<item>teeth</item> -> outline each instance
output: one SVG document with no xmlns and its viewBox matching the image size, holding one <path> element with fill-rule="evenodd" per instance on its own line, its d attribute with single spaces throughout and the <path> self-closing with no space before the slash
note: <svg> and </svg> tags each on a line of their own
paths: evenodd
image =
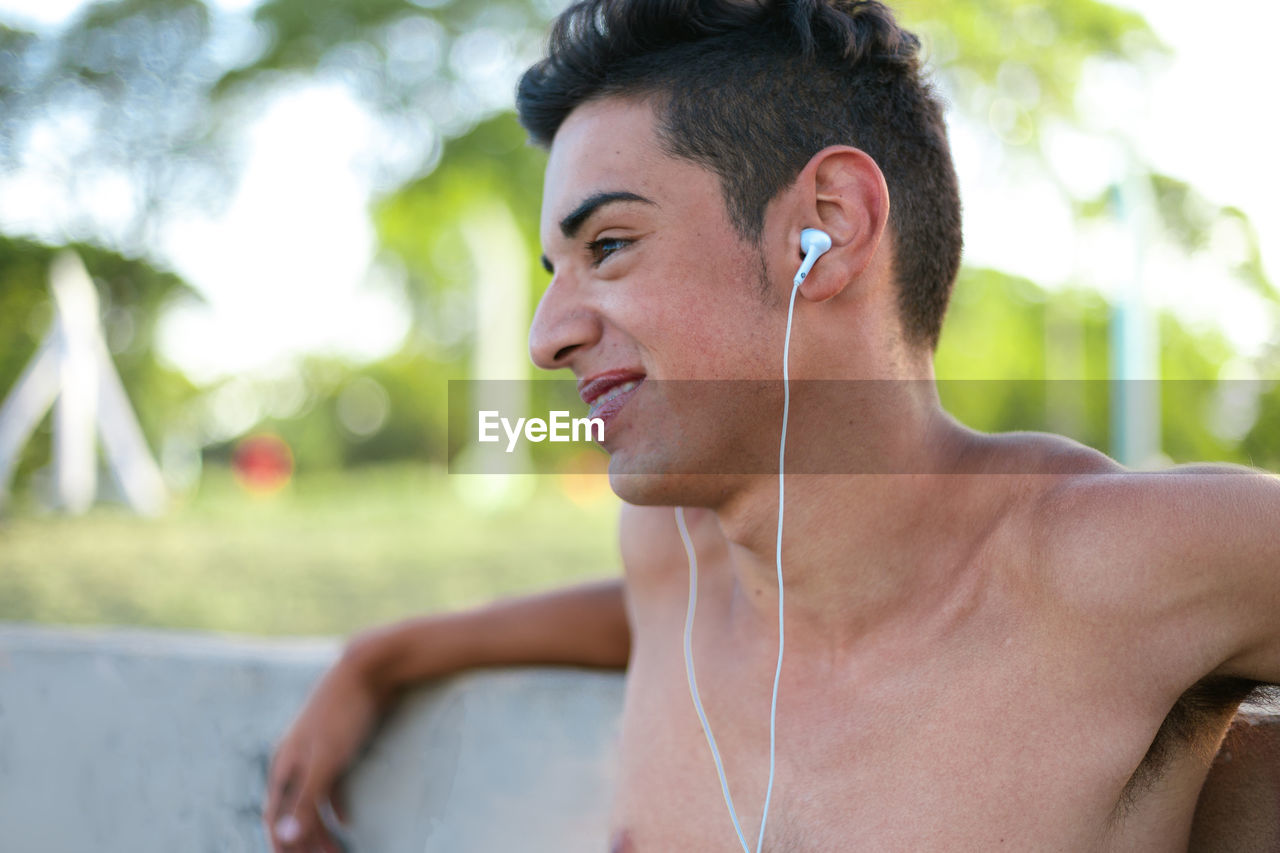
<svg viewBox="0 0 1280 853">
<path fill-rule="evenodd" d="M 597 409 L 610 400 L 615 398 L 637 387 L 641 382 L 637 380 L 631 380 L 615 386 L 595 400 L 590 408 L 593 410 Z"/>
</svg>

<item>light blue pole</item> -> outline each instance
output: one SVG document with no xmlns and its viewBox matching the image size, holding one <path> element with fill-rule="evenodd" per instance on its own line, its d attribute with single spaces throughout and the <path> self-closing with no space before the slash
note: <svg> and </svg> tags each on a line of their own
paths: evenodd
<svg viewBox="0 0 1280 853">
<path fill-rule="evenodd" d="M 1112 456 L 1127 467 L 1145 467 L 1156 463 L 1161 449 L 1161 427 L 1159 353 L 1157 317 L 1148 305 L 1145 292 L 1145 259 L 1154 211 L 1149 187 L 1133 165 L 1131 156 L 1127 179 L 1111 188 L 1111 198 L 1116 217 L 1128 235 L 1131 249 L 1129 269 L 1121 271 L 1112 304 L 1109 365 Z"/>
</svg>

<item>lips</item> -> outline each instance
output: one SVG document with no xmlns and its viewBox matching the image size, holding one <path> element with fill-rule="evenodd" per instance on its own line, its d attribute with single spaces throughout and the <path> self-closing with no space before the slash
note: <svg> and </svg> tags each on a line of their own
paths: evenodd
<svg viewBox="0 0 1280 853">
<path fill-rule="evenodd" d="M 607 427 L 610 422 L 636 392 L 645 379 L 645 375 L 636 371 L 622 370 L 614 370 L 588 377 L 579 383 L 579 395 L 589 408 L 589 417 L 602 419 Z"/>
</svg>

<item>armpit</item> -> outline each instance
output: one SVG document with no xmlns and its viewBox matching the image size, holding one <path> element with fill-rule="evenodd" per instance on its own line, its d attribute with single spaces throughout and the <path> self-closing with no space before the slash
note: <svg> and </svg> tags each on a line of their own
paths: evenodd
<svg viewBox="0 0 1280 853">
<path fill-rule="evenodd" d="M 1123 814 L 1132 808 L 1141 793 L 1152 788 L 1162 776 L 1174 754 L 1188 750 L 1200 756 L 1203 762 L 1208 763 L 1222 743 L 1224 735 L 1240 704 L 1265 686 L 1255 681 L 1231 676 L 1213 675 L 1202 679 L 1183 693 L 1167 714 L 1142 760 L 1128 782 L 1118 804 L 1118 813 Z"/>
</svg>

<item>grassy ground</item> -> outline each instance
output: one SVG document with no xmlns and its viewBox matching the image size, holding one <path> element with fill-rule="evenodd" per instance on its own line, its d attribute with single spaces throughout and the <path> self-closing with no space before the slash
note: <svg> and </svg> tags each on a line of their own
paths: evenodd
<svg viewBox="0 0 1280 853">
<path fill-rule="evenodd" d="M 619 572 L 615 546 L 617 503 L 600 478 L 530 478 L 534 496 L 515 509 L 481 510 L 465 493 L 480 481 L 407 466 L 298 477 L 280 493 L 266 497 L 249 495 L 223 470 L 206 470 L 199 493 L 160 519 L 140 519 L 115 506 L 98 507 L 79 519 L 38 513 L 20 503 L 0 524 L 0 619 L 60 623 L 180 627 L 263 634 L 346 634 L 361 627 L 413 614 L 462 607 L 504 595 L 534 591 Z"/>
</svg>

